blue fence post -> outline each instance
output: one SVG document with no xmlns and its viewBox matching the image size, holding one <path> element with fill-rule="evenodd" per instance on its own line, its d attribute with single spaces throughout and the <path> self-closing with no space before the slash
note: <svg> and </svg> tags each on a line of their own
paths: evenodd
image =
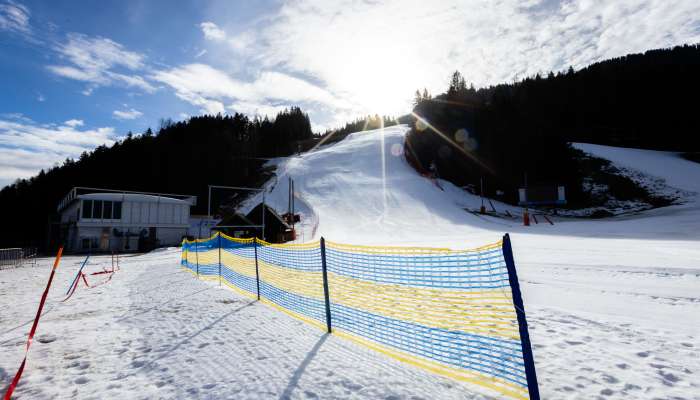
<svg viewBox="0 0 700 400">
<path fill-rule="evenodd" d="M 199 245 L 199 241 L 201 237 L 201 230 L 202 222 L 200 219 L 198 236 L 194 243 L 195 245 L 196 264 L 196 268 L 197 280 L 199 277 L 199 265 L 198 261 Z"/>
<path fill-rule="evenodd" d="M 76 275 L 70 286 L 68 288 L 66 295 L 68 294 L 73 286 L 79 278 L 80 274 L 88 261 L 90 255 L 89 253 L 83 262 Z"/>
<path fill-rule="evenodd" d="M 221 232 L 218 232 L 218 266 L 219 282 L 219 286 L 221 286 L 222 275 L 221 274 L 221 247 L 222 249 L 221 242 Z"/>
<path fill-rule="evenodd" d="M 325 247 L 325 240 L 322 236 L 320 240 L 320 245 L 322 268 L 323 283 L 325 302 L 325 308 L 326 316 L 327 328 L 328 334 L 332 332 L 331 320 L 331 316 L 329 296 L 329 288 L 327 274 L 326 254 Z"/>
<path fill-rule="evenodd" d="M 257 246 L 257 242 L 258 240 L 256 236 L 253 241 L 254 245 L 255 265 L 256 277 L 257 295 L 257 299 L 260 300 L 260 287 L 259 270 L 258 261 Z"/>
<path fill-rule="evenodd" d="M 199 247 L 199 243 L 196 241 L 199 239 L 196 239 L 194 243 L 195 247 L 196 266 L 196 274 L 197 280 L 199 277 L 199 266 L 198 259 Z"/>
<path fill-rule="evenodd" d="M 512 291 L 512 296 L 515 307 L 518 323 L 525 369 L 529 394 L 531 400 L 539 400 L 540 398 L 534 361 L 523 302 L 515 266 L 509 234 L 504 234 L 502 248 L 505 263 L 507 268 L 510 286 Z"/>
</svg>

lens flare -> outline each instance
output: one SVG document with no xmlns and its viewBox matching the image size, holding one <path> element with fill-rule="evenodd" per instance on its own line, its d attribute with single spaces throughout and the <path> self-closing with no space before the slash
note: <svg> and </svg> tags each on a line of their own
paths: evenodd
<svg viewBox="0 0 700 400">
<path fill-rule="evenodd" d="M 403 151 L 403 146 L 400 144 L 396 143 L 391 146 L 391 154 L 396 157 L 403 155 L 404 149 Z"/>
<path fill-rule="evenodd" d="M 493 174 L 495 172 L 480 160 L 478 158 L 475 154 L 467 150 L 458 144 L 434 126 L 428 121 L 419 115 L 412 111 L 412 115 L 416 120 L 416 129 L 418 129 L 420 123 L 421 124 L 428 128 L 434 132 L 443 139 L 446 143 L 476 163 L 481 167 L 487 171 Z"/>
<path fill-rule="evenodd" d="M 465 143 L 469 137 L 469 135 L 466 129 L 463 128 L 458 130 L 455 133 L 455 140 L 460 143 Z"/>
</svg>

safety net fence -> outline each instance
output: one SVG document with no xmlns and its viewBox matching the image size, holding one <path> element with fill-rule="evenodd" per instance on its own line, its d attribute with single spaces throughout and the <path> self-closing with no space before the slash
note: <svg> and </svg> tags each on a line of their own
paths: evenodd
<svg viewBox="0 0 700 400">
<path fill-rule="evenodd" d="M 473 383 L 497 392 L 501 396 L 523 399 L 539 397 L 527 325 L 508 234 L 502 241 L 472 250 L 456 250 L 433 248 L 358 246 L 321 241 L 301 244 L 273 244 L 257 239 L 240 239 L 217 233 L 209 238 L 182 242 L 182 266 L 202 279 L 216 280 L 252 298 L 256 298 L 280 310 L 329 332 L 349 339 L 405 362 L 448 377 Z"/>
</svg>

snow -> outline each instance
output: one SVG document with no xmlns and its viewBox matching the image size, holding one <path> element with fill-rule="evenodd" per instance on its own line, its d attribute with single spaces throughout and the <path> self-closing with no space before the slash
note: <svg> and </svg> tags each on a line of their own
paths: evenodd
<svg viewBox="0 0 700 400">
<path fill-rule="evenodd" d="M 601 145 L 581 143 L 575 143 L 574 147 L 591 154 L 611 161 L 620 166 L 642 171 L 665 180 L 670 186 L 694 192 L 700 193 L 700 180 L 698 174 L 699 168 L 698 163 L 683 159 L 678 152 L 658 151 L 616 147 Z"/>
<path fill-rule="evenodd" d="M 324 333 L 263 304 L 251 301 L 213 283 L 200 281 L 179 268 L 180 250 L 175 248 L 139 256 L 123 258 L 119 270 L 109 283 L 92 289 L 81 286 L 67 302 L 60 303 L 83 258 L 66 256 L 61 263 L 29 356 L 27 367 L 13 399 L 84 399 L 221 398 L 249 399 L 406 398 L 429 398 L 459 399 L 469 392 L 465 386 L 387 358 L 368 349 Z M 0 271 L 0 298 L 4 306 L 0 312 L 0 381 L 3 387 L 10 382 L 23 356 L 26 337 L 53 260 L 41 259 L 38 266 Z M 110 266 L 110 257 L 94 257 L 85 271 L 92 272 Z"/>
<path fill-rule="evenodd" d="M 479 208 L 480 199 L 442 180 L 438 185 L 413 171 L 401 153 L 406 127 L 401 126 L 353 134 L 342 141 L 299 156 L 276 160 L 277 177 L 266 185 L 266 201 L 282 212 L 287 210 L 287 177 L 294 177 L 298 211 L 302 214 L 299 241 L 309 241 L 323 236 L 330 241 L 355 244 L 411 245 L 470 248 L 499 240 L 506 231 L 511 234 L 530 330 L 542 398 L 700 398 L 700 165 L 682 159 L 674 153 L 578 144 L 578 148 L 625 168 L 646 174 L 685 194 L 681 204 L 614 218 L 595 220 L 557 218 L 554 225 L 539 224 L 524 228 L 518 220 L 475 215 L 463 210 Z M 177 248 L 126 258 L 110 283 L 91 290 L 81 287 L 71 301 L 59 303 L 78 266 L 79 257 L 67 257 L 62 263 L 39 330 L 40 339 L 35 342 L 16 398 L 182 398 L 479 398 L 478 389 L 408 366 L 323 332 L 212 283 L 198 281 L 178 267 Z M 48 272 L 49 260 L 43 260 L 38 267 L 0 271 L 0 312 L 0 382 L 9 382 L 21 360 L 24 341 Z M 519 214 L 521 209 L 494 202 L 495 208 Z M 94 258 L 93 271 L 109 259 Z"/>
</svg>

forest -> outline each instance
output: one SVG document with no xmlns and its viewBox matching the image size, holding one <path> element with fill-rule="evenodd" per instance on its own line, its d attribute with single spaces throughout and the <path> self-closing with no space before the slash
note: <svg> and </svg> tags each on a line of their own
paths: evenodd
<svg viewBox="0 0 700 400">
<path fill-rule="evenodd" d="M 524 185 L 526 177 L 530 185 L 563 184 L 567 189 L 567 196 L 573 205 L 586 203 L 586 196 L 580 184 L 587 172 L 578 161 L 578 155 L 568 143 L 582 142 L 693 153 L 700 150 L 700 121 L 696 114 L 697 102 L 694 98 L 700 90 L 700 45 L 685 45 L 667 49 L 650 50 L 642 54 L 633 54 L 596 63 L 576 71 L 572 68 L 543 76 L 539 74 L 516 82 L 475 89 L 459 71 L 454 73 L 446 92 L 433 97 L 425 90 L 416 92 L 413 115 L 416 120 L 407 140 L 407 152 L 418 168 L 426 170 L 434 163 L 440 176 L 460 186 L 478 187 L 482 178 L 487 182 L 486 191 L 491 197 L 502 191 L 504 200 L 514 202 L 518 188 Z"/>
<path fill-rule="evenodd" d="M 198 195 L 198 205 L 191 210 L 192 214 L 206 214 L 208 185 L 260 186 L 267 177 L 261 167 L 268 158 L 289 155 L 299 150 L 301 144 L 313 138 L 309 116 L 296 106 L 279 113 L 274 119 L 262 118 L 250 118 L 241 114 L 192 117 L 182 122 L 162 121 L 161 126 L 155 134 L 150 128 L 140 135 L 129 134 L 109 147 L 104 145 L 90 152 L 85 152 L 76 160 L 68 159 L 61 165 L 42 171 L 32 178 L 19 180 L 0 190 L 0 217 L 10 229 L 0 230 L 0 243 L 2 247 L 21 246 L 34 246 L 45 249 L 49 235 L 57 229 L 56 206 L 72 187 L 80 186 L 140 191 Z"/>
<path fill-rule="evenodd" d="M 360 118 L 321 135 L 313 135 L 308 115 L 296 106 L 285 110 L 272 119 L 246 116 L 241 114 L 193 117 L 181 122 L 163 121 L 156 133 L 150 129 L 140 134 L 130 134 L 110 146 L 101 146 L 27 179 L 22 179 L 0 190 L 0 216 L 8 228 L 0 232 L 0 246 L 46 246 L 50 231 L 56 227 L 56 205 L 73 186 L 82 186 L 195 195 L 200 199 L 192 214 L 206 214 L 207 185 L 260 186 L 270 174 L 262 167 L 267 159 L 305 151 L 321 143 L 333 143 L 353 132 L 402 123 L 412 124 L 405 146 L 408 160 L 425 173 L 433 163 L 439 176 L 461 186 L 478 187 L 483 178 L 486 195 L 515 203 L 517 190 L 527 178 L 530 185 L 549 184 L 565 185 L 571 206 L 584 206 L 587 200 L 581 181 L 591 172 L 585 169 L 578 152 L 572 149 L 570 142 L 584 142 L 685 152 L 689 158 L 696 157 L 700 149 L 700 121 L 696 114 L 697 102 L 694 97 L 700 92 L 700 45 L 686 45 L 668 49 L 653 50 L 599 62 L 576 71 L 572 68 L 545 76 L 537 75 L 516 82 L 475 89 L 460 72 L 455 72 L 445 93 L 433 96 L 427 90 L 417 91 L 412 113 L 398 118 L 377 115 Z"/>
</svg>

